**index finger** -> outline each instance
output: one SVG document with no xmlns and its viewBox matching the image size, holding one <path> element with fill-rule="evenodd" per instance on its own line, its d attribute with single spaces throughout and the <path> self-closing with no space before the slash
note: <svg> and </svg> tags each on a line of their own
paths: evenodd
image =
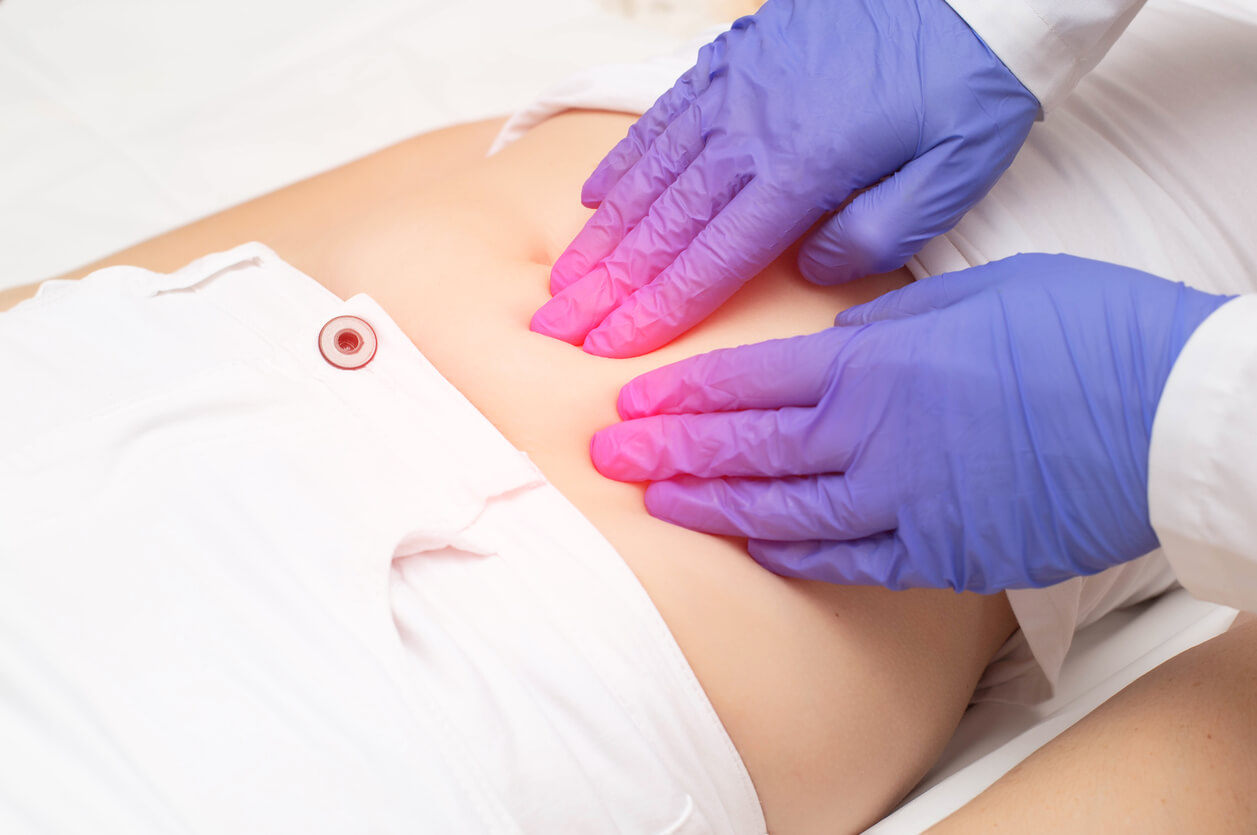
<svg viewBox="0 0 1257 835">
<path fill-rule="evenodd" d="M 817 423 L 827 417 L 810 408 L 789 408 L 710 413 L 691 415 L 658 415 L 614 424 L 595 433 L 591 441 L 591 457 L 600 474 L 620 481 L 656 481 L 680 475 L 692 475 L 704 478 L 733 477 L 778 478 L 788 476 L 844 472 L 850 466 L 863 441 L 860 421 L 828 420 L 823 427 Z"/>
<path fill-rule="evenodd" d="M 831 327 L 822 332 L 717 350 L 685 359 L 638 376 L 623 386 L 617 400 L 617 411 L 621 418 L 627 420 L 658 414 L 679 414 L 816 405 L 831 381 L 834 359 L 853 331 Z"/>
<path fill-rule="evenodd" d="M 757 274 L 814 222 L 821 212 L 815 208 L 798 209 L 793 203 L 783 205 L 778 194 L 760 178 L 752 179 L 695 238 L 667 269 L 624 301 L 587 335 L 582 346 L 590 354 L 609 357 L 638 356 L 662 346 L 697 324 L 732 296 L 745 282 Z"/>
</svg>

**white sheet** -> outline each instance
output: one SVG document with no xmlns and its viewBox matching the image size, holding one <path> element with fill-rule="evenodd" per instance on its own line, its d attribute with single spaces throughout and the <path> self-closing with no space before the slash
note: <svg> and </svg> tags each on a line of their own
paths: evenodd
<svg viewBox="0 0 1257 835">
<path fill-rule="evenodd" d="M 636 61 L 673 48 L 680 38 L 671 28 L 628 21 L 612 0 L 474 0 L 468 3 L 431 0 L 222 0 L 212 3 L 175 3 L 153 0 L 102 3 L 85 0 L 6 0 L 0 4 L 0 288 L 41 280 L 221 209 L 435 127 L 509 113 L 540 89 L 580 67 L 604 61 Z"/>
<path fill-rule="evenodd" d="M 0 319 L 0 391 L 21 392 L 23 408 L 0 412 L 0 453 L 0 833 L 373 833 L 682 833 L 764 835 L 765 824 L 750 776 L 660 614 L 614 547 L 427 360 L 378 304 L 362 293 L 344 301 L 255 242 L 199 259 L 171 276 L 115 266 L 79 282 L 57 282 Z M 344 358 L 318 339 L 330 322 L 370 339 L 371 346 Z M 360 361 L 351 370 L 324 357 Z"/>
</svg>

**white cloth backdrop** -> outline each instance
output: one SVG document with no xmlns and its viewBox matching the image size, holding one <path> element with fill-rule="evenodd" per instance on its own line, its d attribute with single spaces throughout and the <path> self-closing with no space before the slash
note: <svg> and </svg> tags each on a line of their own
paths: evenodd
<svg viewBox="0 0 1257 835">
<path fill-rule="evenodd" d="M 527 102 L 537 91 L 581 67 L 609 61 L 637 61 L 673 49 L 714 15 L 721 3 L 620 0 L 358 0 L 218 0 L 210 4 L 183 0 L 3 0 L 0 4 L 0 289 L 52 276 L 167 230 L 433 128 L 508 113 Z"/>
</svg>

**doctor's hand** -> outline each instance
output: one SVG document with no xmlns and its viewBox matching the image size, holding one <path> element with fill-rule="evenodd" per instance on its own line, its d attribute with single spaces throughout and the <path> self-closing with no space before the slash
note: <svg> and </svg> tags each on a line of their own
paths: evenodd
<svg viewBox="0 0 1257 835">
<path fill-rule="evenodd" d="M 554 297 L 533 316 L 531 329 L 575 344 L 594 354 L 619 357 L 643 354 L 669 341 L 708 315 L 822 217 L 865 188 L 814 232 L 801 248 L 798 266 L 811 281 L 828 284 L 901 267 L 926 241 L 950 228 L 996 182 L 1022 144 L 1039 110 L 1038 102 L 943 0 L 772 0 L 700 51 L 698 61 L 631 129 L 586 181 L 581 201 L 598 209 L 554 265 L 549 286 Z"/>
<path fill-rule="evenodd" d="M 652 515 L 696 530 L 747 537 L 751 556 L 778 574 L 842 583 L 984 591 L 1048 585 L 1135 558 L 1158 545 L 1149 521 L 1147 475 L 1152 424 L 1169 372 L 1190 334 L 1226 299 L 1130 269 L 1067 256 L 1022 255 L 976 268 L 924 280 L 838 315 L 835 327 L 817 334 L 715 351 L 640 375 L 621 390 L 617 408 L 625 421 L 596 433 L 590 450 L 602 474 L 624 481 L 650 481 L 645 502 Z"/>
</svg>

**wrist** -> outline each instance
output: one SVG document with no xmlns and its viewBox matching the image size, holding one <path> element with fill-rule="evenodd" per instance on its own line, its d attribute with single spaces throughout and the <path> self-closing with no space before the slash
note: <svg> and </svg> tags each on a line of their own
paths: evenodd
<svg viewBox="0 0 1257 835">
<path fill-rule="evenodd" d="M 1208 293 L 1180 284 L 1168 337 L 1168 365 L 1162 385 L 1161 390 L 1186 346 L 1192 337 L 1209 318 L 1226 303 L 1236 298 L 1235 296 Z"/>
<path fill-rule="evenodd" d="M 1253 381 L 1257 379 L 1257 294 L 1230 299 L 1200 323 L 1183 347 L 1166 381 L 1151 432 L 1147 490 L 1151 525 L 1182 584 L 1195 596 L 1242 607 L 1253 605 L 1253 589 L 1257 588 L 1257 561 L 1236 556 L 1251 552 L 1253 537 L 1257 535 L 1257 518 L 1249 511 L 1257 505 L 1257 486 L 1251 477 L 1253 462 L 1257 460 L 1257 437 L 1251 431 L 1254 404 Z"/>
</svg>

